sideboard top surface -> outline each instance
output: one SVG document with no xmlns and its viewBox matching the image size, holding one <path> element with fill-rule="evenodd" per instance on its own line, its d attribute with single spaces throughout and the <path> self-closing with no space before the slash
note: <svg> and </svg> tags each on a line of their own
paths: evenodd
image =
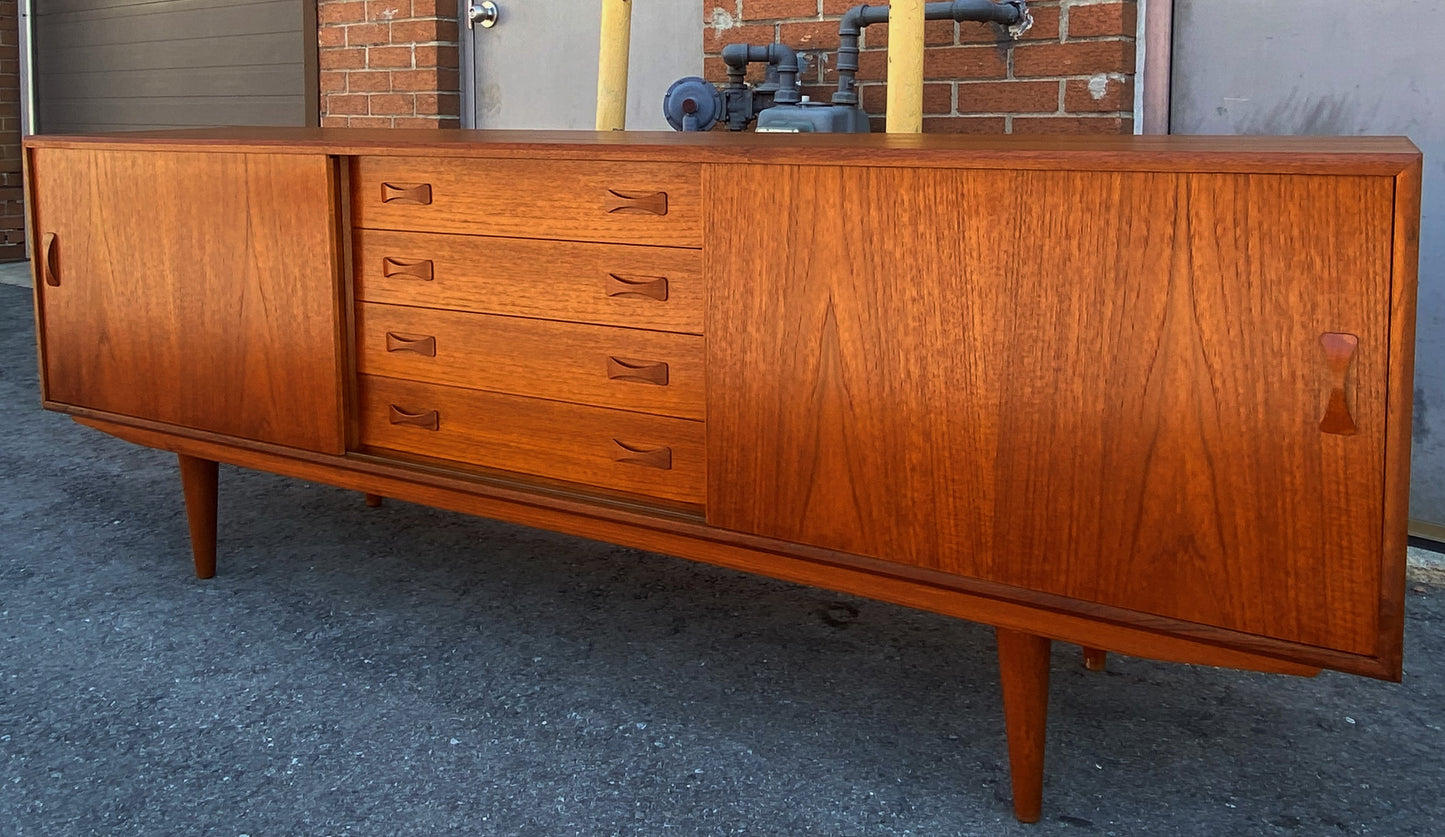
<svg viewBox="0 0 1445 837">
<path fill-rule="evenodd" d="M 1421 152 L 1404 137 L 1043 136 L 973 136 L 926 134 L 797 134 L 550 131 L 498 131 L 274 127 L 237 127 L 74 135 L 36 135 L 26 139 L 27 148 L 139 146 L 168 151 L 204 150 L 261 153 L 321 153 L 347 155 L 425 155 L 431 157 L 509 157 L 799 165 L 910 166 L 957 168 L 1076 169 L 1100 170 L 1395 174 L 1417 163 Z"/>
</svg>

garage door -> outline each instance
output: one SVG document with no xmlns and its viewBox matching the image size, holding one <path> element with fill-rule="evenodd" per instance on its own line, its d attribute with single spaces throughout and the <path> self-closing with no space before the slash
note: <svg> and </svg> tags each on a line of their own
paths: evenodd
<svg viewBox="0 0 1445 837">
<path fill-rule="evenodd" d="M 31 5 L 36 130 L 43 133 L 223 125 L 315 125 L 317 111 L 315 74 L 316 34 L 314 0 L 42 0 Z"/>
</svg>

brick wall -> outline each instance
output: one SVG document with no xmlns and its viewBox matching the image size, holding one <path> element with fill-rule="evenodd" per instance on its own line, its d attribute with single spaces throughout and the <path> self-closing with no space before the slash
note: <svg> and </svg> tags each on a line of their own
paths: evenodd
<svg viewBox="0 0 1445 837">
<path fill-rule="evenodd" d="M 318 0 L 319 77 L 322 126 L 364 127 L 458 127 L 460 114 L 458 29 L 455 0 Z"/>
<path fill-rule="evenodd" d="M 0 261 L 13 261 L 26 259 L 21 152 L 20 88 L 18 39 L 19 29 L 17 0 L 0 0 Z"/>
<path fill-rule="evenodd" d="M 998 26 L 974 22 L 928 21 L 925 32 L 924 132 L 984 133 L 1131 133 L 1136 22 L 1135 0 L 1055 0 L 1029 4 L 1036 22 L 1024 39 L 1014 43 Z M 837 19 L 857 0 L 704 0 L 705 77 L 719 83 L 727 78 L 719 52 L 730 43 L 785 43 L 809 54 L 814 61 L 803 81 L 805 95 L 827 102 L 836 86 Z M 888 27 L 884 24 L 865 28 L 858 77 L 862 105 L 872 117 L 874 130 L 882 131 L 886 99 L 886 51 Z M 759 67 L 750 78 L 762 78 Z"/>
</svg>

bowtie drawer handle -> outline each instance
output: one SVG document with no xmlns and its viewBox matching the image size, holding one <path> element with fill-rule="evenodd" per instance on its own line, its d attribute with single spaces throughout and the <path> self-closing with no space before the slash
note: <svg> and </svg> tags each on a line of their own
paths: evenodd
<svg viewBox="0 0 1445 837">
<path fill-rule="evenodd" d="M 630 297 L 649 298 L 661 301 L 667 301 L 669 289 L 667 277 L 627 275 L 609 273 L 606 285 L 606 294 L 610 297 Z"/>
<path fill-rule="evenodd" d="M 54 233 L 47 233 L 43 236 L 41 252 L 42 257 L 41 272 L 45 285 L 53 287 L 57 287 L 61 284 L 59 267 L 58 246 L 58 236 Z"/>
<path fill-rule="evenodd" d="M 429 183 L 415 184 L 395 184 L 384 181 L 381 185 L 382 203 L 391 203 L 417 205 L 430 205 L 432 201 L 432 188 Z"/>
<path fill-rule="evenodd" d="M 670 447 L 662 447 L 651 449 L 626 444 L 613 438 L 614 449 L 611 456 L 616 463 L 633 464 L 664 470 L 672 470 L 672 452 Z"/>
<path fill-rule="evenodd" d="M 668 212 L 667 192 L 641 193 L 629 193 L 608 189 L 609 198 L 606 205 L 608 214 L 623 213 L 648 213 L 660 216 L 666 216 Z"/>
<path fill-rule="evenodd" d="M 669 382 L 669 368 L 667 362 L 641 361 L 615 357 L 609 357 L 607 361 L 607 372 L 609 379 L 643 383 L 660 386 L 667 386 Z"/>
<path fill-rule="evenodd" d="M 434 265 L 432 260 L 405 260 L 386 256 L 383 260 L 383 276 L 387 278 L 402 277 L 430 281 L 434 281 Z"/>
<path fill-rule="evenodd" d="M 436 357 L 436 338 L 432 336 L 415 336 L 395 333 L 388 331 L 386 335 L 386 352 L 411 352 L 428 357 Z"/>
<path fill-rule="evenodd" d="M 404 410 L 396 405 L 390 405 L 389 414 L 391 424 L 413 426 L 432 431 L 439 431 L 439 413 L 436 409 L 419 412 L 412 412 Z"/>
<path fill-rule="evenodd" d="M 1320 423 L 1320 430 L 1325 433 L 1340 435 L 1356 435 L 1357 428 L 1349 406 L 1346 393 L 1348 372 L 1358 347 L 1358 337 L 1352 334 L 1330 332 L 1322 335 L 1320 341 L 1332 379 L 1332 387 L 1325 414 Z"/>
</svg>

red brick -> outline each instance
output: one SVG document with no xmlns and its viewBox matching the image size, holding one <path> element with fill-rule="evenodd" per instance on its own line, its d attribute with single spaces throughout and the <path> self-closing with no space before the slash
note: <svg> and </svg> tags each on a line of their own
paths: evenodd
<svg viewBox="0 0 1445 837">
<path fill-rule="evenodd" d="M 453 92 L 459 90 L 459 74 L 456 70 L 435 69 L 425 70 L 397 71 L 392 73 L 392 90 L 400 92 Z"/>
<path fill-rule="evenodd" d="M 756 20 L 809 17 L 816 17 L 818 7 L 817 0 L 743 0 L 741 16 L 743 20 Z"/>
<path fill-rule="evenodd" d="M 366 12 L 365 3 L 360 0 L 352 0 L 348 2 L 328 2 L 321 4 L 318 10 L 318 19 L 321 24 L 331 24 L 360 22 L 366 20 Z"/>
<path fill-rule="evenodd" d="M 923 88 L 923 113 L 927 115 L 950 114 L 953 110 L 953 83 L 926 83 Z M 861 88 L 861 104 L 868 113 L 886 114 L 887 84 L 868 84 Z"/>
<path fill-rule="evenodd" d="M 359 94 L 332 94 L 325 97 L 325 112 L 330 115 L 364 115 L 368 113 L 368 96 Z"/>
<path fill-rule="evenodd" d="M 825 15 L 841 15 L 850 9 L 860 4 L 863 0 L 823 0 L 822 5 L 822 13 Z M 886 5 L 879 0 L 875 5 Z"/>
<path fill-rule="evenodd" d="M 925 21 L 924 41 L 926 46 L 951 45 L 955 43 L 955 23 L 951 20 Z M 885 25 L 870 26 L 864 30 L 863 41 L 867 48 L 887 47 L 889 27 Z M 831 24 L 836 33 L 837 24 Z"/>
<path fill-rule="evenodd" d="M 454 45 L 420 45 L 413 48 L 414 60 L 414 65 L 419 68 L 428 67 L 441 67 L 455 69 L 459 67 L 459 48 Z"/>
<path fill-rule="evenodd" d="M 858 57 L 859 68 L 857 74 L 858 81 L 877 81 L 881 82 L 886 80 L 886 52 L 874 50 L 861 53 Z M 925 76 L 929 75 L 927 71 L 928 53 L 925 52 Z M 827 74 L 836 80 L 836 71 Z"/>
<path fill-rule="evenodd" d="M 384 71 L 352 71 L 347 74 L 347 90 L 354 93 L 363 92 L 371 93 L 378 92 L 389 92 L 391 88 L 391 73 Z"/>
<path fill-rule="evenodd" d="M 1133 118 L 1070 116 L 1057 116 L 1055 117 L 1015 117 L 1012 121 L 1012 132 L 1016 134 L 1127 134 L 1133 131 Z"/>
<path fill-rule="evenodd" d="M 1088 37 L 1134 37 L 1137 32 L 1136 4 L 1132 2 L 1122 2 L 1087 5 L 1071 5 L 1068 16 L 1067 35 L 1069 39 Z"/>
<path fill-rule="evenodd" d="M 1052 113 L 1057 111 L 1059 106 L 1059 81 L 1034 81 L 1006 80 L 991 82 L 959 82 L 957 93 L 957 111 L 962 114 L 977 113 Z"/>
<path fill-rule="evenodd" d="M 721 52 L 724 46 L 732 44 L 770 44 L 774 42 L 775 32 L 774 25 L 751 24 L 718 30 L 709 28 L 704 31 L 704 46 L 705 52 L 716 54 Z"/>
<path fill-rule="evenodd" d="M 715 83 L 722 83 L 727 81 L 727 68 L 720 57 L 709 56 L 704 58 L 704 78 Z M 758 63 L 753 63 L 748 65 L 745 77 L 747 81 L 756 83 L 765 80 L 765 65 Z"/>
<path fill-rule="evenodd" d="M 992 46 L 967 46 L 963 47 L 943 47 L 926 50 L 924 56 L 924 77 L 931 79 L 979 79 L 1002 78 L 1007 75 L 1007 62 L 1004 52 Z"/>
<path fill-rule="evenodd" d="M 1019 77 L 1064 76 L 1102 73 L 1132 73 L 1135 56 L 1135 44 L 1130 41 L 1087 41 L 1056 44 L 1022 45 L 1014 48 L 1014 76 Z"/>
<path fill-rule="evenodd" d="M 1132 79 L 1127 77 L 1107 76 L 1102 74 L 1090 79 L 1071 79 L 1066 82 L 1065 93 L 1065 111 L 1075 113 L 1132 111 L 1134 94 Z M 1101 95 L 1095 97 L 1095 90 L 1101 87 Z"/>
<path fill-rule="evenodd" d="M 391 35 L 391 23 L 364 23 L 346 26 L 346 37 L 348 46 L 366 46 L 390 43 Z"/>
<path fill-rule="evenodd" d="M 369 114 L 374 115 L 414 115 L 416 111 L 415 104 L 415 95 L 408 93 L 403 94 L 395 93 L 384 93 L 369 96 Z"/>
<path fill-rule="evenodd" d="M 324 94 L 346 92 L 348 88 L 348 78 L 350 74 L 346 71 L 334 70 L 319 71 L 319 91 Z"/>
<path fill-rule="evenodd" d="M 413 17 L 411 0 L 366 0 L 366 19 L 373 21 L 383 21 L 404 20 Z"/>
<path fill-rule="evenodd" d="M 947 116 L 949 117 L 928 117 L 923 120 L 923 132 L 928 133 L 1000 134 L 1006 133 L 1006 120 L 1002 117 Z"/>
<path fill-rule="evenodd" d="M 411 0 L 412 12 L 412 17 L 419 18 L 449 17 L 457 13 L 458 5 L 452 0 Z"/>
<path fill-rule="evenodd" d="M 367 54 L 367 67 L 373 69 L 409 69 L 413 67 L 413 56 L 412 47 L 406 46 L 376 46 L 368 49 Z"/>
<path fill-rule="evenodd" d="M 812 21 L 808 22 L 788 23 L 779 24 L 779 41 L 800 50 L 815 49 L 834 50 L 839 46 L 838 25 L 835 21 Z"/>
<path fill-rule="evenodd" d="M 319 50 L 318 63 L 320 69 L 355 69 L 365 67 L 366 50 L 362 48 L 327 48 Z"/>
<path fill-rule="evenodd" d="M 438 42 L 455 42 L 457 38 L 456 24 L 452 21 L 432 20 L 411 20 L 392 23 L 391 42 L 397 44 L 412 44 Z"/>
<path fill-rule="evenodd" d="M 320 26 L 318 33 L 318 45 L 322 47 L 340 47 L 345 45 L 345 27 L 341 26 Z"/>
<path fill-rule="evenodd" d="M 415 98 L 415 113 L 419 116 L 458 116 L 460 112 L 460 96 L 456 93 L 416 93 Z"/>
<path fill-rule="evenodd" d="M 829 102 L 836 89 L 836 85 L 818 84 L 805 84 L 800 86 L 800 94 L 809 97 L 811 101 L 825 102 Z"/>
<path fill-rule="evenodd" d="M 1030 4 L 1030 9 L 1035 22 L 1019 41 L 1057 41 L 1060 36 L 1060 11 L 1058 7 L 1042 7 Z M 959 44 L 990 43 L 1010 44 L 1014 42 L 1003 27 L 994 25 L 975 22 L 960 22 L 958 33 Z"/>
<path fill-rule="evenodd" d="M 388 128 L 393 127 L 394 121 L 392 117 L 386 116 L 351 116 L 348 121 L 348 127 L 365 128 Z"/>
</svg>

